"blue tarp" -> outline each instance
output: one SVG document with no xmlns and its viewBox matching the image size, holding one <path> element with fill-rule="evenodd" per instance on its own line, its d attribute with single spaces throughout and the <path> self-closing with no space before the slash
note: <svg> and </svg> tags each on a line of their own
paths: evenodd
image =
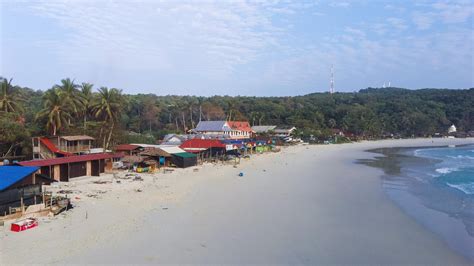
<svg viewBox="0 0 474 266">
<path fill-rule="evenodd" d="M 14 166 L 0 166 L 0 191 L 1 191 L 7 188 L 21 180 L 26 177 L 35 172 L 40 168 L 38 167 L 34 167 Z"/>
<path fill-rule="evenodd" d="M 233 140 L 230 139 L 226 140 L 222 140 L 221 142 L 225 144 L 241 145 L 245 144 L 244 143 L 244 141 L 242 140 Z"/>
</svg>

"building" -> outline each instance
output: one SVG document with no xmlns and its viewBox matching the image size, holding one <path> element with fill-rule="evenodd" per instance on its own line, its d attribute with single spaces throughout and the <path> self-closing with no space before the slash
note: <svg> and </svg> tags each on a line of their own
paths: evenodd
<svg viewBox="0 0 474 266">
<path fill-rule="evenodd" d="M 95 139 L 89 136 L 81 135 L 79 136 L 64 136 L 42 137 L 36 137 L 32 138 L 33 152 L 33 159 L 36 160 L 43 159 L 47 159 L 70 156 L 75 155 L 89 153 L 92 147 L 92 143 Z"/>
<path fill-rule="evenodd" d="M 155 161 L 157 167 L 163 167 L 170 166 L 172 157 L 172 155 L 164 150 L 160 148 L 145 148 L 145 150 L 140 153 L 140 156 L 147 158 L 147 157 Z"/>
<path fill-rule="evenodd" d="M 191 167 L 197 165 L 197 155 L 191 153 L 185 152 L 184 153 L 180 153 L 172 154 L 172 162 L 176 167 L 183 168 Z"/>
<path fill-rule="evenodd" d="M 251 138 L 253 131 L 248 122 L 244 121 L 200 121 L 194 130 L 192 131 L 196 134 L 202 134 L 202 138 L 206 138 L 206 136 L 212 136 L 217 139 L 240 139 Z"/>
<path fill-rule="evenodd" d="M 186 152 L 200 154 L 206 153 L 207 155 L 214 156 L 218 154 L 219 153 L 221 154 L 225 152 L 226 147 L 227 146 L 220 141 L 221 140 L 213 139 L 192 139 L 184 142 L 180 146 L 180 148 L 186 151 Z"/>
<path fill-rule="evenodd" d="M 285 138 L 290 137 L 296 129 L 296 127 L 277 127 L 273 130 L 276 137 Z"/>
<path fill-rule="evenodd" d="M 457 132 L 457 129 L 454 124 L 450 126 L 448 130 L 448 134 L 455 133 Z"/>
<path fill-rule="evenodd" d="M 163 145 L 174 145 L 178 146 L 182 144 L 184 141 L 188 139 L 188 135 L 169 134 L 168 134 L 166 135 L 165 135 L 161 143 Z"/>
<path fill-rule="evenodd" d="M 122 145 L 117 145 L 115 148 L 115 152 L 120 153 L 122 153 L 126 155 L 138 155 L 143 149 L 143 148 L 137 145 L 129 144 L 120 144 Z"/>
<path fill-rule="evenodd" d="M 200 121 L 196 127 L 196 128 L 192 130 L 193 132 L 197 134 L 210 135 L 225 135 L 230 136 L 230 131 L 231 133 L 232 129 L 228 123 L 227 121 Z"/>
<path fill-rule="evenodd" d="M 111 169 L 113 160 L 124 156 L 121 154 L 99 153 L 101 154 L 77 155 L 64 157 L 39 160 L 26 161 L 18 162 L 17 165 L 24 166 L 30 166 L 39 167 L 38 174 L 41 174 L 57 181 L 68 181 L 72 178 L 83 176 L 99 176 L 100 174 L 105 172 L 105 169 Z"/>
<path fill-rule="evenodd" d="M 53 180 L 41 175 L 36 174 L 40 167 L 5 166 L 0 166 L 0 216 L 4 216 L 10 213 L 11 208 L 15 208 L 30 205 L 40 203 L 42 202 L 42 184 L 50 184 Z"/>
<path fill-rule="evenodd" d="M 230 138 L 235 139 L 246 139 L 251 138 L 254 132 L 247 121 L 228 121 L 228 123 L 232 130 L 230 133 Z"/>
<path fill-rule="evenodd" d="M 262 126 L 253 126 L 252 129 L 256 134 L 267 134 L 271 133 L 275 130 L 276 126 L 272 125 L 264 125 Z"/>
</svg>

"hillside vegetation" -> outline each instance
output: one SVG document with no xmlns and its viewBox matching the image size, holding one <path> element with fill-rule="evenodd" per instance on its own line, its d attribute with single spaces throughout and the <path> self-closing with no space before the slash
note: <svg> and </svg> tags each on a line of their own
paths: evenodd
<svg viewBox="0 0 474 266">
<path fill-rule="evenodd" d="M 321 139 L 331 135 L 331 129 L 339 129 L 366 138 L 377 138 L 391 134 L 407 137 L 418 136 L 430 136 L 437 132 L 445 133 L 448 127 L 454 123 L 460 131 L 474 131 L 474 90 L 427 89 L 413 90 L 398 88 L 368 88 L 355 93 L 314 93 L 302 96 L 286 97 L 273 97 L 215 96 L 209 97 L 187 96 L 159 96 L 152 94 L 128 95 L 117 89 L 103 87 L 95 89 L 92 84 L 75 82 L 69 79 L 64 79 L 47 91 L 36 90 L 12 84 L 11 80 L 2 79 L 0 94 L 0 157 L 25 154 L 30 155 L 31 136 L 61 134 L 86 134 L 97 138 L 97 146 L 108 148 L 119 142 L 152 142 L 170 132 L 182 133 L 194 127 L 200 120 L 247 120 L 253 125 L 263 125 L 296 126 L 301 137 L 312 135 Z"/>
</svg>

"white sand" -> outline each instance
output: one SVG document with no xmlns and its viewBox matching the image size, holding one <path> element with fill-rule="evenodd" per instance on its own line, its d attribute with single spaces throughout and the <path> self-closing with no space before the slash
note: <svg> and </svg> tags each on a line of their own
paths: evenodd
<svg viewBox="0 0 474 266">
<path fill-rule="evenodd" d="M 196 172 L 192 168 L 176 171 L 170 174 L 142 175 L 144 182 L 124 180 L 121 184 L 91 184 L 91 180 L 111 180 L 110 176 L 82 179 L 66 188 L 82 191 L 75 203 L 77 207 L 52 219 L 42 219 L 38 228 L 19 233 L 8 232 L 7 227 L 0 235 L 0 264 L 27 263 L 205 263 L 296 263 L 319 264 L 323 263 L 394 264 L 402 263 L 419 264 L 467 264 L 466 260 L 448 248 L 441 239 L 404 214 L 387 197 L 381 189 L 380 170 L 352 163 L 357 159 L 370 158 L 374 155 L 363 151 L 371 148 L 444 145 L 451 144 L 474 143 L 473 139 L 417 139 L 413 140 L 396 140 L 320 146 L 301 146 L 286 148 L 280 153 L 257 155 L 241 163 L 238 167 L 205 165 Z M 84 196 L 94 190 L 108 191 L 97 199 Z M 238 172 L 244 172 L 244 177 L 238 177 Z M 143 192 L 135 192 L 139 187 Z"/>
</svg>

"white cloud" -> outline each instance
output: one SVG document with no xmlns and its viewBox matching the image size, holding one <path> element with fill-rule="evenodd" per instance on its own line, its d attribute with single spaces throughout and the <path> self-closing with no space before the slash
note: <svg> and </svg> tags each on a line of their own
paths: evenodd
<svg viewBox="0 0 474 266">
<path fill-rule="evenodd" d="M 180 93 L 241 93 L 244 86 L 249 94 L 258 94 L 258 89 L 265 88 L 273 95 L 278 88 L 294 95 L 296 87 L 303 90 L 325 89 L 328 85 L 330 64 L 335 64 L 337 88 L 355 89 L 373 85 L 373 80 L 393 75 L 400 80 L 415 81 L 434 76 L 451 81 L 454 72 L 463 81 L 473 76 L 472 55 L 473 31 L 469 24 L 470 12 L 460 10 L 459 5 L 471 10 L 468 2 L 458 2 L 449 4 L 426 2 L 402 6 L 411 11 L 406 14 L 403 7 L 379 5 L 381 12 L 363 13 L 356 2 L 333 2 L 319 7 L 315 2 L 306 3 L 293 1 L 215 1 L 195 2 L 190 0 L 174 2 L 157 2 L 144 0 L 139 2 L 91 1 L 47 1 L 18 4 L 19 9 L 29 10 L 30 16 L 41 16 L 40 20 L 54 26 L 53 33 L 31 39 L 36 51 L 48 51 L 52 65 L 63 69 L 62 74 L 50 70 L 46 74 L 53 82 L 62 77 L 51 74 L 75 77 L 82 80 L 76 73 L 94 81 L 95 75 L 108 78 L 102 84 L 113 87 L 112 81 L 126 88 L 134 86 L 148 90 L 161 86 L 184 87 L 194 88 L 192 92 L 184 91 Z M 356 7 L 352 9 L 332 9 L 327 6 Z M 341 19 L 348 11 L 355 14 L 349 19 Z M 221 92 L 222 87 L 233 88 L 232 92 Z M 434 27 L 445 22 L 449 27 Z M 142 79 L 153 84 L 147 85 Z M 122 84 L 123 80 L 132 82 Z M 324 18 L 315 18 L 326 14 Z"/>
<path fill-rule="evenodd" d="M 408 27 L 405 21 L 405 20 L 399 18 L 391 17 L 389 18 L 387 18 L 387 20 L 391 25 L 394 28 L 401 31 L 404 30 L 406 30 Z"/>
<path fill-rule="evenodd" d="M 442 18 L 445 23 L 459 23 L 466 22 L 474 13 L 474 5 L 472 2 L 462 1 L 456 1 L 452 2 L 438 2 L 433 4 L 432 7 L 439 12 L 439 14 Z"/>
<path fill-rule="evenodd" d="M 49 40 L 50 47 L 56 51 L 65 64 L 92 63 L 106 66 L 112 64 L 120 68 L 130 69 L 153 68 L 158 70 L 188 68 L 207 76 L 228 75 L 237 66 L 255 60 L 261 51 L 278 44 L 279 36 L 285 32 L 285 28 L 275 26 L 271 17 L 276 14 L 294 14 L 296 7 L 283 7 L 267 2 L 262 3 L 237 1 L 233 2 L 196 2 L 192 1 L 164 2 L 143 1 L 132 4 L 128 2 L 98 1 L 69 1 L 59 2 L 43 1 L 30 3 L 29 7 L 38 15 L 57 21 L 67 32 L 68 37 Z"/>
<path fill-rule="evenodd" d="M 413 22 L 419 30 L 426 30 L 430 28 L 435 21 L 436 14 L 431 12 L 424 12 L 426 13 L 420 12 L 414 12 L 412 15 Z"/>
<path fill-rule="evenodd" d="M 330 6 L 335 7 L 343 8 L 347 8 L 352 5 L 350 4 L 352 3 L 348 2 L 337 1 L 335 2 L 330 3 Z"/>
</svg>

